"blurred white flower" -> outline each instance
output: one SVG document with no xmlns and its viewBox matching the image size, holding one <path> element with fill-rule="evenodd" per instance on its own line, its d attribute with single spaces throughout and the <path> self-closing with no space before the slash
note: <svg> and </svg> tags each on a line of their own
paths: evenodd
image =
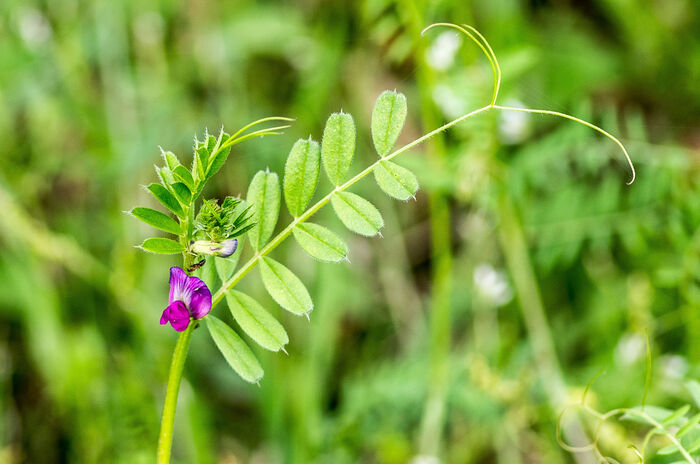
<svg viewBox="0 0 700 464">
<path fill-rule="evenodd" d="M 661 357 L 660 362 L 662 367 L 662 371 L 665 377 L 673 379 L 683 379 L 689 370 L 688 362 L 684 357 L 677 355 L 666 355 Z"/>
<path fill-rule="evenodd" d="M 446 31 L 437 36 L 437 37 L 426 51 L 426 61 L 429 66 L 436 70 L 444 70 L 448 68 L 453 64 L 456 53 L 460 46 L 462 41 L 461 37 L 454 32 Z"/>
<path fill-rule="evenodd" d="M 625 366 L 630 365 L 637 361 L 645 354 L 646 348 L 646 343 L 645 339 L 641 334 L 635 333 L 627 333 L 622 335 L 615 349 L 614 356 L 617 364 Z"/>
<path fill-rule="evenodd" d="M 496 307 L 505 305 L 513 298 L 513 292 L 503 272 L 498 271 L 488 264 L 480 264 L 475 268 L 473 276 L 474 283 L 480 296 L 488 301 Z"/>
<path fill-rule="evenodd" d="M 435 456 L 427 455 L 418 455 L 409 461 L 409 464 L 440 464 L 441 462 L 439 458 Z"/>
<path fill-rule="evenodd" d="M 20 12 L 18 20 L 18 27 L 20 35 L 27 45 L 33 48 L 41 45 L 48 41 L 52 34 L 51 27 L 46 17 L 38 10 L 34 8 L 26 8 Z"/>
<path fill-rule="evenodd" d="M 501 141 L 504 144 L 517 144 L 522 142 L 529 136 L 530 130 L 530 115 L 526 113 L 513 111 L 502 111 L 499 118 L 498 128 Z M 519 108 L 524 108 L 524 106 L 520 101 L 514 100 L 505 101 L 505 106 L 509 106 Z"/>
<path fill-rule="evenodd" d="M 462 98 L 455 94 L 451 88 L 446 85 L 442 84 L 434 87 L 432 96 L 435 103 L 438 106 L 445 116 L 451 119 L 458 117 L 466 113 L 466 103 Z"/>
</svg>

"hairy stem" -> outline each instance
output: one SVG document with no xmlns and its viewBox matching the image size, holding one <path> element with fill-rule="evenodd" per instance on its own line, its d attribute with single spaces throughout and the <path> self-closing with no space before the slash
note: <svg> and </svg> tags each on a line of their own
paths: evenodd
<svg viewBox="0 0 700 464">
<path fill-rule="evenodd" d="M 161 427 L 158 444 L 157 455 L 157 464 L 169 464 L 173 437 L 173 430 L 176 407 L 183 370 L 192 334 L 195 324 L 191 322 L 186 330 L 179 335 L 173 354 L 168 381 L 161 422 Z"/>
</svg>

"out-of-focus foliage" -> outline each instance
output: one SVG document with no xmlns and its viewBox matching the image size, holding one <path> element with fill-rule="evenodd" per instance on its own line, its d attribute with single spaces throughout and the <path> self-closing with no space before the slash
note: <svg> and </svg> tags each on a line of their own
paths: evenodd
<svg viewBox="0 0 700 464">
<path fill-rule="evenodd" d="M 434 128 L 422 126 L 434 116 L 441 122 L 489 103 L 491 82 L 489 63 L 451 31 L 433 30 L 421 39 L 418 32 L 434 20 L 474 24 L 491 42 L 504 70 L 500 103 L 564 111 L 592 120 L 623 139 L 637 165 L 638 179 L 631 187 L 617 147 L 582 126 L 541 116 L 489 112 L 456 127 L 434 145 L 421 147 L 397 161 L 419 175 L 418 201 L 395 205 L 366 180 L 356 190 L 382 210 L 384 239 L 368 239 L 343 232 L 352 264 L 332 265 L 312 260 L 296 246 L 281 246 L 274 257 L 300 273 L 315 303 L 310 323 L 279 310 L 273 314 L 289 332 L 288 357 L 255 348 L 266 374 L 259 390 L 233 376 L 210 339 L 195 331 L 176 420 L 174 457 L 177 462 L 409 462 L 421 453 L 418 437 L 428 391 L 431 358 L 430 313 L 436 273 L 452 282 L 449 304 L 452 321 L 441 455 L 445 462 L 573 462 L 556 441 L 557 408 L 551 394 L 556 377 L 565 382 L 565 402 L 577 402 L 589 380 L 604 368 L 587 399 L 598 411 L 640 405 L 645 383 L 645 328 L 652 339 L 653 375 L 647 402 L 673 410 L 692 401 L 683 383 L 700 375 L 700 154 L 700 12 L 693 0 L 567 2 L 390 0 L 274 2 L 36 1 L 4 0 L 0 5 L 0 462 L 153 462 L 165 381 L 175 336 L 157 324 L 167 300 L 167 260 L 134 250 L 149 231 L 123 213 L 136 204 L 158 207 L 137 185 L 155 182 L 151 167 L 160 160 L 159 144 L 189 162 L 193 135 L 277 114 L 297 118 L 284 136 L 266 137 L 233 147 L 229 160 L 206 193 L 207 198 L 243 195 L 252 174 L 267 167 L 279 173 L 295 140 L 320 135 L 328 114 L 342 109 L 357 116 L 357 142 L 352 172 L 376 159 L 369 123 L 374 99 L 386 87 L 404 92 L 411 103 L 399 146 Z M 437 268 L 430 247 L 430 194 L 448 198 L 451 268 Z M 640 446 L 645 431 L 614 421 L 607 424 L 600 449 L 624 462 L 638 462 L 627 444 Z M 551 336 L 559 374 L 544 373 L 536 347 Z M 257 279 L 248 279 L 242 287 L 268 308 L 276 308 Z M 331 211 L 322 211 L 323 223 L 343 230 Z M 428 149 L 442 151 L 442 163 L 429 162 Z M 212 313 L 234 324 L 224 304 Z M 539 308 L 545 312 L 544 326 L 533 320 Z M 324 179 L 319 192 L 333 187 Z"/>
</svg>

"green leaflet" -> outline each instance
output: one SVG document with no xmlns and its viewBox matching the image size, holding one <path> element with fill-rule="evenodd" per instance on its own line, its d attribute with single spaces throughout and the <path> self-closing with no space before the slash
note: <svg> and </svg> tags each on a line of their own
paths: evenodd
<svg viewBox="0 0 700 464">
<path fill-rule="evenodd" d="M 211 159 L 211 163 L 206 174 L 205 180 L 214 176 L 221 168 L 225 163 L 230 153 L 230 148 L 226 148 L 221 150 Z"/>
<path fill-rule="evenodd" d="M 662 425 L 667 426 L 675 423 L 682 419 L 690 409 L 690 405 L 686 404 L 676 410 L 665 418 L 663 420 L 661 423 Z"/>
<path fill-rule="evenodd" d="M 672 454 L 679 451 L 679 449 L 675 444 L 671 444 L 658 450 L 657 453 L 659 455 L 667 455 Z M 686 462 L 684 461 L 679 461 L 682 462 Z"/>
<path fill-rule="evenodd" d="M 130 213 L 130 214 L 151 226 L 164 231 L 177 235 L 181 233 L 180 225 L 173 219 L 169 216 L 159 211 L 144 207 L 135 207 Z"/>
<path fill-rule="evenodd" d="M 418 188 L 418 182 L 415 175 L 407 169 L 388 161 L 380 161 L 373 170 L 375 179 L 380 188 L 388 195 L 399 200 L 406 200 L 413 198 Z"/>
<path fill-rule="evenodd" d="M 640 406 L 629 408 L 630 412 L 627 412 L 620 416 L 621 421 L 625 420 L 643 424 L 652 425 L 645 419 L 634 413 L 637 412 L 643 412 L 659 423 L 674 413 L 674 411 L 660 407 L 647 405 L 643 407 Z"/>
<path fill-rule="evenodd" d="M 402 94 L 394 91 L 385 91 L 377 98 L 374 109 L 372 114 L 371 123 L 372 136 L 375 148 L 378 154 L 383 157 L 389 153 L 396 142 L 405 122 L 407 111 L 406 97 Z"/>
<path fill-rule="evenodd" d="M 171 170 L 167 167 L 157 167 L 156 165 L 155 169 L 157 174 L 161 181 L 164 186 L 169 186 L 176 181 Z"/>
<path fill-rule="evenodd" d="M 676 437 L 680 438 L 684 436 L 694 428 L 697 426 L 700 421 L 700 412 L 690 418 L 676 433 Z"/>
<path fill-rule="evenodd" d="M 294 273 L 280 263 L 268 257 L 262 257 L 259 264 L 261 275 L 264 285 L 268 292 L 278 304 L 287 310 L 297 315 L 308 315 L 313 309 L 313 303 L 309 294 L 304 285 Z"/>
<path fill-rule="evenodd" d="M 245 380 L 251 383 L 257 383 L 264 375 L 263 369 L 251 350 L 243 340 L 226 324 L 211 314 L 206 317 L 206 324 L 210 334 L 216 345 L 234 371 Z"/>
<path fill-rule="evenodd" d="M 278 175 L 274 173 L 263 171 L 259 171 L 254 177 L 249 187 L 247 198 L 248 203 L 253 206 L 252 220 L 256 225 L 249 230 L 248 234 L 251 244 L 256 251 L 260 250 L 268 241 L 274 230 L 278 218 L 280 206 L 280 189 Z"/>
<path fill-rule="evenodd" d="M 196 142 L 195 155 L 197 162 L 197 169 L 198 177 L 203 183 L 205 179 L 206 170 L 208 169 L 209 161 L 209 152 L 205 143 L 206 142 Z"/>
<path fill-rule="evenodd" d="M 175 196 L 162 185 L 157 183 L 153 183 L 146 187 L 159 202 L 178 217 L 183 218 L 184 214 L 183 210 Z"/>
<path fill-rule="evenodd" d="M 184 183 L 188 187 L 190 191 L 194 190 L 194 180 L 189 170 L 183 166 L 180 165 L 173 169 L 173 174 L 176 179 Z"/>
<path fill-rule="evenodd" d="M 312 257 L 321 261 L 332 262 L 336 262 L 346 258 L 348 251 L 347 246 L 342 239 L 325 227 L 312 223 L 300 223 L 293 230 L 294 237 L 302 248 Z"/>
<path fill-rule="evenodd" d="M 163 157 L 168 167 L 171 171 L 175 171 L 176 167 L 181 165 L 181 164 L 175 154 L 169 151 L 167 152 L 162 152 Z"/>
<path fill-rule="evenodd" d="M 189 188 L 182 182 L 174 182 L 171 186 L 175 195 L 181 204 L 188 205 L 190 202 L 192 194 Z"/>
<path fill-rule="evenodd" d="M 384 225 L 383 219 L 380 213 L 371 203 L 357 195 L 349 192 L 339 192 L 331 198 L 331 204 L 336 214 L 348 229 L 361 235 L 370 236 L 376 235 Z"/>
<path fill-rule="evenodd" d="M 226 294 L 227 303 L 236 321 L 245 332 L 256 342 L 261 346 L 271 351 L 275 351 L 284 350 L 284 347 L 289 341 L 288 335 L 282 325 L 254 299 L 244 293 L 233 290 Z"/>
<path fill-rule="evenodd" d="M 321 156 L 326 173 L 329 178 L 335 185 L 339 185 L 344 181 L 351 164 L 355 147 L 355 127 L 353 119 L 351 115 L 346 113 L 333 113 L 328 119 L 323 134 L 321 152 Z"/>
<path fill-rule="evenodd" d="M 236 268 L 243 250 L 244 242 L 243 240 L 239 239 L 237 248 L 234 254 L 227 258 L 215 257 L 214 260 L 216 271 L 222 281 L 225 282 L 232 277 Z"/>
<path fill-rule="evenodd" d="M 159 254 L 176 254 L 184 252 L 184 247 L 180 243 L 170 239 L 164 238 L 148 238 L 140 246 L 141 249 L 148 252 Z"/>
<path fill-rule="evenodd" d="M 300 216 L 304 211 L 315 191 L 318 180 L 320 167 L 320 147 L 318 143 L 310 139 L 300 139 L 294 145 L 291 150 L 285 165 L 284 184 L 284 194 L 287 207 L 291 214 L 295 217 Z"/>
</svg>

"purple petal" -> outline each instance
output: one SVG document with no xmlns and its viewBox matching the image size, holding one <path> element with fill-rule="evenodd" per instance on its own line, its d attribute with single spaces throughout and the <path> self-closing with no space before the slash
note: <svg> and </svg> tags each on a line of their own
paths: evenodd
<svg viewBox="0 0 700 464">
<path fill-rule="evenodd" d="M 230 256 L 236 251 L 238 243 L 238 239 L 229 239 L 221 242 L 221 248 L 219 256 L 225 258 Z"/>
<path fill-rule="evenodd" d="M 185 319 L 174 319 L 170 321 L 172 326 L 176 331 L 181 332 L 185 331 L 189 325 L 190 321 L 189 317 Z"/>
<path fill-rule="evenodd" d="M 175 301 L 168 306 L 164 311 L 160 321 L 162 325 L 170 322 L 172 326 L 176 331 L 181 332 L 185 330 L 188 326 L 190 321 L 190 315 L 185 305 L 182 301 Z"/>
<path fill-rule="evenodd" d="M 210 312 L 212 304 L 212 297 L 209 289 L 201 280 L 197 279 L 202 284 L 193 290 L 189 306 L 191 316 L 195 319 L 200 319 Z M 190 278 L 190 280 L 196 279 L 197 278 Z"/>
<path fill-rule="evenodd" d="M 198 320 L 210 312 L 212 303 L 210 290 L 200 278 L 188 276 L 182 268 L 172 266 L 171 271 L 170 282 L 169 307 L 170 311 L 166 316 L 165 311 L 160 321 L 170 321 L 177 330 L 172 311 L 173 305 L 178 302 L 183 303 L 183 307 L 188 311 L 187 318 L 187 323 L 183 325 L 186 329 L 190 315 Z M 181 316 L 178 320 L 182 320 Z"/>
<path fill-rule="evenodd" d="M 183 295 L 188 278 L 187 274 L 185 272 L 182 268 L 176 267 L 170 267 L 170 282 L 169 304 L 176 300 L 184 301 Z"/>
</svg>

